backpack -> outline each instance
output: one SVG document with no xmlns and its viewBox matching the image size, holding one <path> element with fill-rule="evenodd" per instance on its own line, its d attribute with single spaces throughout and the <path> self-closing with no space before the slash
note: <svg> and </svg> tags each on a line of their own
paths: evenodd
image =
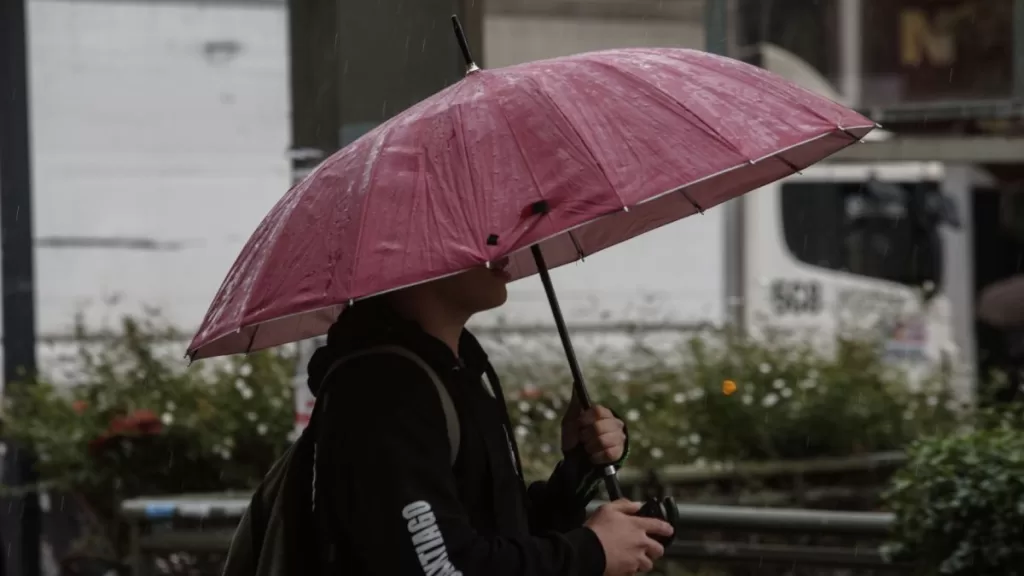
<svg viewBox="0 0 1024 576">
<path fill-rule="evenodd" d="M 326 402 L 328 390 L 318 396 L 309 425 L 300 436 L 275 463 L 257 488 L 235 531 L 222 572 L 222 576 L 279 576 L 315 573 L 315 567 L 303 565 L 312 558 L 319 558 L 315 551 L 308 550 L 309 543 L 323 541 L 308 533 L 311 522 L 316 460 L 315 431 L 317 416 Z M 460 449 L 461 428 L 453 400 L 437 373 L 420 357 L 402 346 L 388 345 L 360 350 L 336 360 L 325 373 L 324 382 L 336 370 L 350 360 L 373 354 L 391 354 L 403 357 L 418 365 L 428 376 L 437 390 L 445 416 L 450 447 L 450 464 L 454 465 Z"/>
</svg>

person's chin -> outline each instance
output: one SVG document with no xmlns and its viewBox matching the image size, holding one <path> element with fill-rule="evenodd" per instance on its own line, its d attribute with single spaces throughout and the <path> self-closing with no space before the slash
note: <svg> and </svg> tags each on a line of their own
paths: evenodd
<svg viewBox="0 0 1024 576">
<path fill-rule="evenodd" d="M 480 302 L 479 311 L 481 312 L 498 308 L 505 304 L 508 299 L 508 292 L 504 285 L 498 291 L 497 289 L 493 295 L 485 301 Z"/>
</svg>

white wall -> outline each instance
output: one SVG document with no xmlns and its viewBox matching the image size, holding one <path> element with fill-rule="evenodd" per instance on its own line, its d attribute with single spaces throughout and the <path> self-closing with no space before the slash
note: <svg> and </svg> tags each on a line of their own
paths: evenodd
<svg viewBox="0 0 1024 576">
<path fill-rule="evenodd" d="M 119 308 L 133 310 L 143 305 L 161 307 L 175 324 L 190 328 L 198 324 L 213 293 L 248 235 L 291 181 L 285 155 L 289 140 L 289 120 L 285 23 L 281 7 L 179 3 L 94 2 L 41 0 L 29 2 L 31 121 L 34 160 L 35 232 L 42 244 L 37 250 L 38 327 L 42 335 L 63 332 L 75 313 L 90 305 L 98 315 L 102 298 L 120 293 L 125 299 Z M 166 250 L 48 248 L 46 238 L 69 236 L 144 239 L 180 245 Z"/>
<path fill-rule="evenodd" d="M 291 181 L 285 153 L 290 135 L 286 13 L 283 4 L 212 3 L 73 0 L 30 0 L 28 4 L 30 57 L 31 127 L 33 138 L 38 327 L 40 335 L 66 334 L 75 314 L 84 311 L 94 326 L 115 313 L 155 306 L 185 331 L 196 327 L 243 242 Z M 571 321 L 586 321 L 609 317 L 693 319 L 706 316 L 720 297 L 720 278 L 693 263 L 721 250 L 715 214 L 655 233 L 556 274 Z M 700 47 L 703 41 L 700 23 L 631 20 L 622 22 L 488 15 L 485 22 L 485 60 L 490 67 L 596 49 L 637 45 Z M 527 280 L 513 287 L 512 303 L 504 314 L 529 322 L 550 320 L 537 280 Z M 162 249 L 54 247 L 54 239 L 72 237 L 156 242 Z M 116 295 L 121 298 L 114 307 L 103 301 Z"/>
</svg>

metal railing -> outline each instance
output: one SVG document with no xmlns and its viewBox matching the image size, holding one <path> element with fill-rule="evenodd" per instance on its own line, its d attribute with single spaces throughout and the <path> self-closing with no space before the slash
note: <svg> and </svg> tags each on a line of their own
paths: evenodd
<svg viewBox="0 0 1024 576">
<path fill-rule="evenodd" d="M 891 514 L 870 512 L 845 512 L 681 504 L 679 508 L 679 538 L 666 553 L 667 558 L 696 563 L 723 564 L 794 565 L 817 567 L 875 569 L 890 572 L 908 571 L 912 566 L 887 562 L 876 544 L 863 545 L 859 542 L 884 540 L 894 519 Z M 235 525 L 248 505 L 249 497 L 245 495 L 212 495 L 130 500 L 123 504 L 122 513 L 132 526 L 132 565 L 135 576 L 149 576 L 152 556 L 185 551 L 195 553 L 224 553 L 228 550 Z M 835 537 L 859 543 L 841 546 L 762 542 L 764 538 L 783 537 L 790 539 Z M 721 534 L 745 535 L 741 538 L 724 539 Z"/>
</svg>

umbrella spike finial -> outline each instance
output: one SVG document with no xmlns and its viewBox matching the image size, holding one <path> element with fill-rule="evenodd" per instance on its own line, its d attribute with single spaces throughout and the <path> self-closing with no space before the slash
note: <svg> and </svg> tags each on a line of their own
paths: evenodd
<svg viewBox="0 0 1024 576">
<path fill-rule="evenodd" d="M 480 70 L 474 61 L 463 29 L 457 15 L 452 15 L 451 19 L 453 26 L 454 32 L 464 59 L 466 67 L 466 73 L 469 74 Z"/>
</svg>

